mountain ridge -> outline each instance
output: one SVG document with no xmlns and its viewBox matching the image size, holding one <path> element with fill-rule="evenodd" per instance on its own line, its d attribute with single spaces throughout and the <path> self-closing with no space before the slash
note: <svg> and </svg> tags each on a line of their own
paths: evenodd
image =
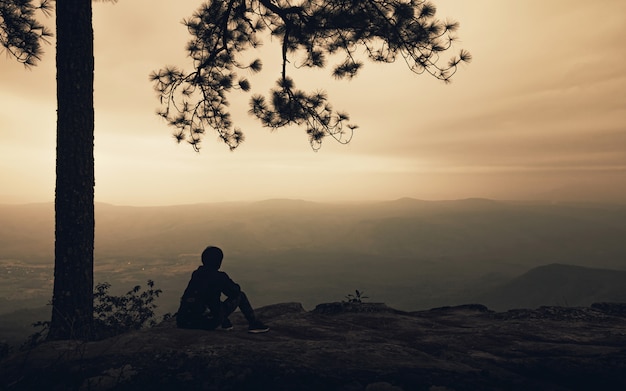
<svg viewBox="0 0 626 391">
<path fill-rule="evenodd" d="M 499 310 L 511 308 L 535 308 L 542 305 L 586 306 L 590 305 L 594 302 L 608 300 L 620 302 L 626 302 L 626 271 L 553 263 L 533 268 L 504 284 L 478 296 L 475 299 L 491 308 Z"/>
</svg>

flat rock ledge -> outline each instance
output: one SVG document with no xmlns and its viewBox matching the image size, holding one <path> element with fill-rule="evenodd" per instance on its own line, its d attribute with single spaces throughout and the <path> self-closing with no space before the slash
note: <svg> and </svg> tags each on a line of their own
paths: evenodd
<svg viewBox="0 0 626 391">
<path fill-rule="evenodd" d="M 235 329 L 231 331 L 182 330 L 175 328 L 173 321 L 167 321 L 156 327 L 93 342 L 63 341 L 47 342 L 27 351 L 15 353 L 0 363 L 0 390 L 219 390 L 316 390 L 371 391 L 536 390 L 626 390 L 626 304 L 600 303 L 585 308 L 545 307 L 496 313 L 479 304 L 437 308 L 425 311 L 406 312 L 393 309 L 382 303 L 323 303 L 308 312 L 298 303 L 282 303 L 256 309 L 259 317 L 272 328 L 268 334 L 247 334 L 247 325 L 240 313 L 231 316 Z"/>
</svg>

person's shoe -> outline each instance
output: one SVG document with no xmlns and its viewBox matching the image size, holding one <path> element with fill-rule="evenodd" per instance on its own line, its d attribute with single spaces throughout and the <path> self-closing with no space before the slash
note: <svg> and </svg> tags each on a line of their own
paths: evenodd
<svg viewBox="0 0 626 391">
<path fill-rule="evenodd" d="M 258 321 L 254 321 L 249 325 L 248 332 L 251 333 L 255 334 L 260 333 L 264 333 L 269 331 L 269 327 L 263 324 L 262 322 Z"/>
<path fill-rule="evenodd" d="M 231 322 L 228 318 L 225 318 L 222 322 L 221 326 L 221 330 L 227 331 L 233 329 L 233 326 Z"/>
</svg>

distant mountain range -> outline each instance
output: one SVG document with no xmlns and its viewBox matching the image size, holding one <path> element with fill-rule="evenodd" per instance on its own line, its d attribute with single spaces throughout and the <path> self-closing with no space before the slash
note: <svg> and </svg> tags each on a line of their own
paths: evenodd
<svg viewBox="0 0 626 391">
<path fill-rule="evenodd" d="M 520 276 L 513 279 L 476 297 L 475 301 L 483 304 L 494 310 L 505 310 L 515 308 L 535 308 L 546 305 L 567 307 L 588 306 L 597 302 L 621 302 L 626 303 L 626 271 L 609 270 L 559 264 L 551 264 L 534 268 Z"/>
<path fill-rule="evenodd" d="M 592 301 L 624 300 L 624 274 L 626 270 L 626 205 L 610 204 L 497 201 L 484 199 L 471 199 L 448 201 L 426 201 L 405 198 L 394 201 L 351 203 L 318 203 L 301 200 L 270 200 L 248 203 L 214 203 L 160 207 L 133 207 L 96 204 L 95 280 L 111 282 L 113 292 L 123 292 L 152 278 L 164 292 L 160 302 L 165 311 L 174 311 L 190 274 L 199 265 L 199 254 L 209 243 L 222 247 L 226 254 L 224 269 L 247 290 L 256 306 L 296 300 L 309 308 L 321 302 L 340 300 L 356 289 L 362 290 L 375 301 L 383 301 L 396 308 L 413 310 L 478 301 L 498 309 L 544 305 L 589 305 Z M 49 204 L 0 205 L 0 314 L 18 309 L 45 305 L 51 298 L 54 236 L 54 205 Z"/>
<path fill-rule="evenodd" d="M 559 263 L 626 269 L 626 246 L 623 239 L 626 235 L 626 205 L 596 204 L 563 204 L 495 201 L 483 199 L 470 199 L 451 201 L 424 201 L 406 198 L 387 202 L 343 204 L 317 203 L 299 200 L 270 200 L 253 203 L 221 203 L 157 207 L 133 207 L 96 204 L 96 259 L 118 257 L 157 258 L 176 258 L 183 254 L 198 254 L 208 243 L 219 244 L 232 255 L 247 256 L 291 250 L 372 254 L 382 257 L 407 257 L 428 260 L 446 258 L 503 262 L 521 262 L 525 267 L 551 263 Z M 19 259 L 31 264 L 52 261 L 54 239 L 54 204 L 31 204 L 27 205 L 0 205 L 0 259 Z"/>
</svg>

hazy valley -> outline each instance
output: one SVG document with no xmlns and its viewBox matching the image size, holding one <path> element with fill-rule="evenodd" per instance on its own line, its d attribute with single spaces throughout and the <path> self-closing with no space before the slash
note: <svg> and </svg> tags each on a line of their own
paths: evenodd
<svg viewBox="0 0 626 391">
<path fill-rule="evenodd" d="M 402 199 L 388 202 L 352 204 L 325 204 L 294 200 L 272 200 L 253 203 L 204 204 L 166 207 L 128 207 L 97 204 L 96 212 L 95 282 L 110 281 L 113 293 L 121 293 L 152 278 L 164 292 L 158 306 L 162 312 L 173 312 L 191 273 L 199 264 L 199 254 L 209 243 L 222 247 L 226 254 L 223 269 L 246 290 L 255 306 L 291 301 L 300 302 L 308 309 L 322 302 L 340 301 L 356 289 L 364 291 L 369 301 L 382 302 L 399 309 L 416 310 L 440 306 L 479 302 L 497 310 L 545 305 L 579 306 L 601 301 L 626 301 L 626 205 L 525 203 L 474 199 L 436 202 Z M 2 333 L 10 337 L 16 327 L 45 315 L 52 288 L 54 228 L 52 203 L 26 205 L 0 205 L 0 313 Z"/>
</svg>

